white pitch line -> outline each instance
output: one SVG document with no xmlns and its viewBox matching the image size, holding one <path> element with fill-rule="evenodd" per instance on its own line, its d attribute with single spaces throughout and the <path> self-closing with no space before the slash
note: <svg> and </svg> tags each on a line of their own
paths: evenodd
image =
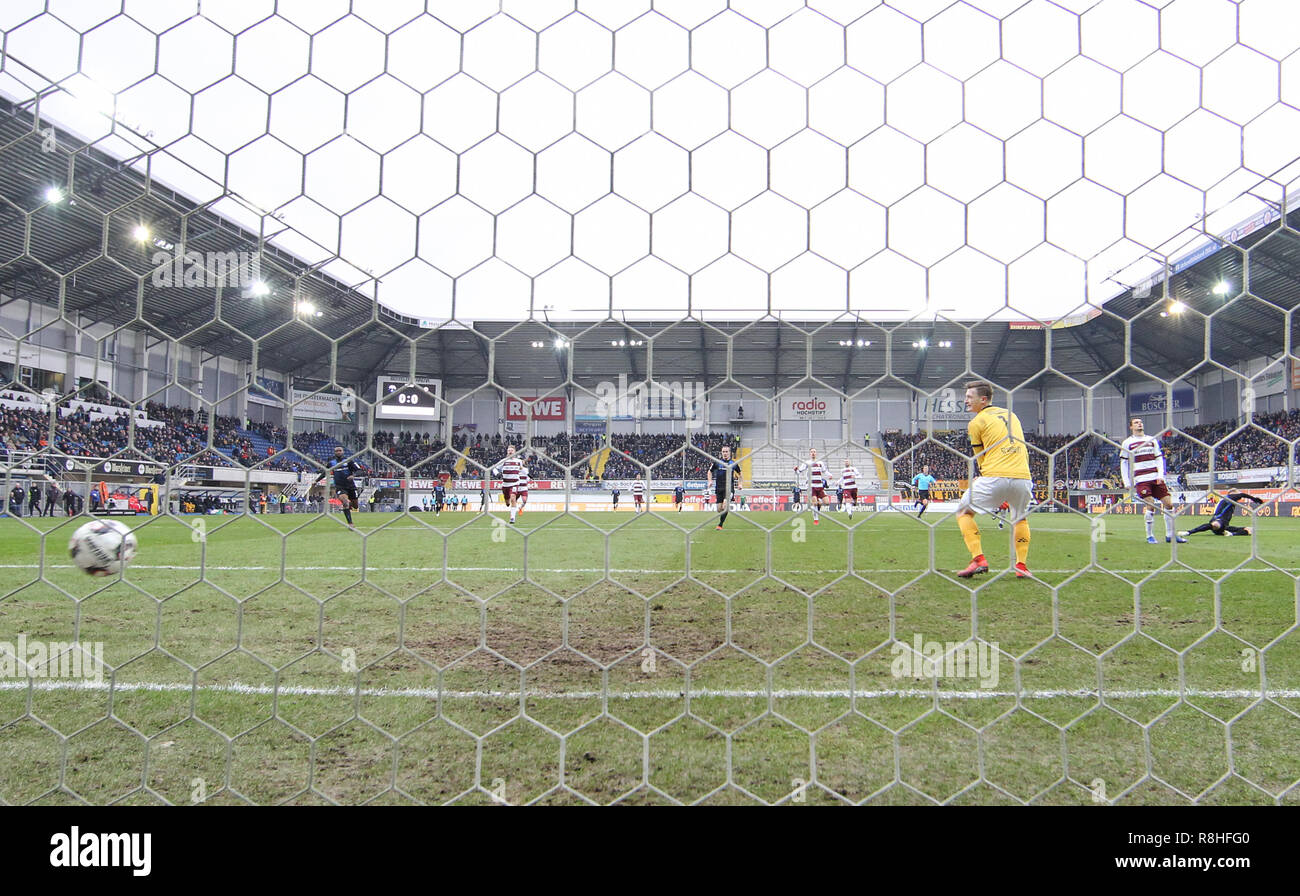
<svg viewBox="0 0 1300 896">
<path fill-rule="evenodd" d="M 1156 568 L 1117 568 L 1093 566 L 1055 569 L 1034 568 L 1034 573 L 1069 574 L 1081 572 L 1133 574 L 1146 574 L 1159 571 L 1162 575 L 1241 572 L 1300 572 L 1300 567 L 1190 568 L 1180 567 L 1163 570 Z M 311 566 L 285 565 L 285 571 L 396 572 L 481 572 L 521 572 L 520 567 L 464 566 L 408 567 L 376 566 Z M 592 573 L 687 574 L 684 568 L 661 569 L 649 568 L 591 567 L 567 567 L 561 568 L 528 566 L 527 571 L 533 573 Z M 131 563 L 128 568 L 133 570 L 216 571 L 280 571 L 280 565 L 261 566 L 143 564 Z M 852 570 L 857 573 L 905 573 L 914 575 L 926 572 L 953 572 L 945 569 L 891 567 L 883 568 L 858 568 Z M 746 569 L 719 569 L 697 566 L 690 571 L 696 574 L 768 574 L 765 566 Z M 810 570 L 772 568 L 771 575 L 844 573 L 849 570 L 814 569 Z M 0 564 L 0 569 L 40 569 L 40 564 Z M 73 564 L 45 564 L 44 569 L 74 569 Z"/>
<path fill-rule="evenodd" d="M 192 686 L 184 683 L 124 682 L 113 685 L 104 681 L 43 680 L 30 682 L 31 688 L 38 691 L 189 692 L 221 693 L 258 696 L 350 696 L 434 699 L 538 699 L 587 700 L 605 697 L 618 700 L 639 699 L 680 700 L 688 695 L 682 690 L 609 691 L 477 690 L 439 690 L 435 688 L 370 688 L 316 687 L 283 685 L 279 687 L 240 684 Z M 688 691 L 691 699 L 789 699 L 802 698 L 825 699 L 879 699 L 896 698 L 919 699 L 1001 699 L 1018 697 L 1022 699 L 1099 698 L 1097 691 L 1070 689 L 1028 690 L 1024 691 L 980 690 L 879 689 L 854 691 L 847 689 L 788 689 L 758 690 L 701 688 Z M 1213 690 L 1203 689 L 1130 689 L 1104 692 L 1099 695 L 1107 699 L 1191 698 L 1214 699 L 1300 699 L 1300 689 L 1276 689 L 1263 692 L 1246 689 Z M 0 691 L 26 691 L 30 684 L 24 681 L 0 681 Z"/>
</svg>

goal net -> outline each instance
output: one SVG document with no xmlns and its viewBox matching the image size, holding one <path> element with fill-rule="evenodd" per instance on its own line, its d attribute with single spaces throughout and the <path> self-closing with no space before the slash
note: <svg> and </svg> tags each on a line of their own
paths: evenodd
<svg viewBox="0 0 1300 896">
<path fill-rule="evenodd" d="M 1300 7 L 1289 0 L 548 0 L 231 4 L 4 4 L 0 17 L 0 463 L 0 799 L 3 803 L 1289 803 L 1300 793 L 1295 444 L 1300 432 L 1293 339 L 1300 267 Z M 68 559 L 68 541 L 90 515 L 110 513 L 134 527 L 139 552 L 118 576 L 87 577 Z M 962 497 L 996 450 L 1027 464 L 1034 499 L 1025 517 L 993 503 L 961 521 Z M 1157 438 L 1162 468 L 1152 510 L 1126 484 L 1124 442 L 1137 434 Z M 970 395 L 987 382 L 1006 440 L 972 447 Z"/>
</svg>

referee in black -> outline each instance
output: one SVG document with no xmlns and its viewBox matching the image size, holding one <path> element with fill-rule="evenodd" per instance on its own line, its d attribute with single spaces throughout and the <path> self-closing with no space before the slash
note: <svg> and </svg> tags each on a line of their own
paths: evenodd
<svg viewBox="0 0 1300 896">
<path fill-rule="evenodd" d="M 351 511 L 359 508 L 357 488 L 352 476 L 361 470 L 359 466 L 354 460 L 344 460 L 344 447 L 340 445 L 335 447 L 335 455 L 328 463 L 328 470 L 322 471 L 313 483 L 313 486 L 322 481 L 328 473 L 332 474 L 335 491 L 343 506 L 343 510 L 349 527 L 355 528 Z"/>
<path fill-rule="evenodd" d="M 1216 535 L 1233 536 L 1248 536 L 1252 534 L 1250 526 L 1231 526 L 1230 523 L 1235 511 L 1237 502 L 1244 500 L 1253 501 L 1257 506 L 1266 503 L 1256 496 L 1243 492 L 1228 494 L 1217 503 L 1210 521 L 1191 530 L 1179 534 L 1183 536 L 1209 531 Z"/>
<path fill-rule="evenodd" d="M 722 449 L 722 459 L 711 466 L 709 473 L 709 480 L 713 487 L 720 514 L 717 530 L 721 530 L 729 512 L 730 501 L 741 485 L 740 461 L 731 459 L 730 446 L 724 445 Z"/>
</svg>

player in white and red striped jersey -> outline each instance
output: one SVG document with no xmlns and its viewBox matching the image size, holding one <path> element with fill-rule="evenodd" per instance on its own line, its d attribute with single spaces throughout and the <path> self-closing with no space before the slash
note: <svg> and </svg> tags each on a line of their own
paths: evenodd
<svg viewBox="0 0 1300 896">
<path fill-rule="evenodd" d="M 1186 539 L 1176 535 L 1174 503 L 1165 480 L 1166 473 L 1165 458 L 1159 439 L 1145 433 L 1143 420 L 1139 417 L 1133 417 L 1130 422 L 1130 435 L 1122 444 L 1120 453 L 1121 473 L 1126 487 L 1133 489 L 1138 499 L 1146 504 L 1145 521 L 1148 544 L 1158 543 L 1154 534 L 1154 521 L 1157 502 L 1163 504 L 1166 529 L 1166 542 L 1186 543 Z"/>
<path fill-rule="evenodd" d="M 858 495 L 858 471 L 846 457 L 839 484 L 843 494 L 843 502 L 850 518 L 853 514 Z"/>
<path fill-rule="evenodd" d="M 811 448 L 809 461 L 796 467 L 796 472 L 805 472 L 809 475 L 810 487 L 810 502 L 813 512 L 813 525 L 819 524 L 819 510 L 826 502 L 825 490 L 829 477 L 828 472 L 824 464 L 818 460 L 816 448 Z"/>
<path fill-rule="evenodd" d="M 641 479 L 637 479 L 632 482 L 631 490 L 634 503 L 634 513 L 641 513 L 645 508 L 644 504 L 645 484 Z"/>
<path fill-rule="evenodd" d="M 517 511 L 522 512 L 527 502 L 531 483 L 529 468 L 521 465 L 518 482 L 515 489 Z"/>
<path fill-rule="evenodd" d="M 519 483 L 520 476 L 523 466 L 521 459 L 516 454 L 515 445 L 509 445 L 506 456 L 490 473 L 494 476 L 499 476 L 502 482 L 502 494 L 510 513 L 510 523 L 514 523 L 518 512 L 515 493 Z"/>
</svg>

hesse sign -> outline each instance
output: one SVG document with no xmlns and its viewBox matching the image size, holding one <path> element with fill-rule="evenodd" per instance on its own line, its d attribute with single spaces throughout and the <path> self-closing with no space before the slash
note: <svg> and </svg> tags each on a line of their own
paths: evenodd
<svg viewBox="0 0 1300 896">
<path fill-rule="evenodd" d="M 781 399 L 781 419 L 790 420 L 821 420 L 840 419 L 839 398 L 829 393 L 817 393 L 812 395 L 787 395 Z"/>
<path fill-rule="evenodd" d="M 551 397 L 539 399 L 529 397 L 519 398 L 507 397 L 505 401 L 505 415 L 506 420 L 519 421 L 529 419 L 529 403 L 531 402 L 532 412 L 531 416 L 533 420 L 554 421 L 564 421 L 567 416 L 567 397 Z"/>
</svg>

